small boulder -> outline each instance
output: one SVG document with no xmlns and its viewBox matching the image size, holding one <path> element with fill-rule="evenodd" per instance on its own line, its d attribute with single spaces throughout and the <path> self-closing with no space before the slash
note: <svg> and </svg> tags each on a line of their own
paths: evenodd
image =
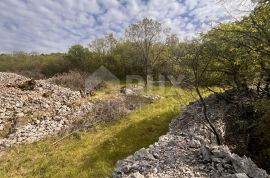
<svg viewBox="0 0 270 178">
<path fill-rule="evenodd" d="M 189 143 L 189 147 L 192 148 L 200 148 L 201 144 L 200 141 L 192 139 Z"/>
<path fill-rule="evenodd" d="M 200 149 L 201 154 L 202 154 L 204 162 L 205 161 L 211 161 L 211 153 L 209 148 L 204 145 L 202 145 Z"/>
<path fill-rule="evenodd" d="M 222 177 L 227 178 L 250 178 L 244 173 L 235 173 L 237 174 L 232 174 L 224 176 Z"/>
<path fill-rule="evenodd" d="M 37 84 L 35 80 L 33 79 L 29 80 L 28 80 L 24 82 L 23 83 L 18 85 L 18 89 L 19 88 L 23 90 L 34 90 Z"/>
<path fill-rule="evenodd" d="M 145 178 L 145 176 L 144 176 L 138 172 L 136 172 L 132 174 L 127 178 Z"/>
</svg>

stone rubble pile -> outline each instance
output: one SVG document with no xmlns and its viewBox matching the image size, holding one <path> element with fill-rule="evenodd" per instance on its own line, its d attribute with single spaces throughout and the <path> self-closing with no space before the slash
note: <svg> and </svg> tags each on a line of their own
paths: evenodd
<svg viewBox="0 0 270 178">
<path fill-rule="evenodd" d="M 0 147 L 8 147 L 16 144 L 27 143 L 32 143 L 50 135 L 54 135 L 68 128 L 72 122 L 74 118 L 83 117 L 92 108 L 92 104 L 88 102 L 80 103 L 76 103 L 81 97 L 80 93 L 72 90 L 48 83 L 42 80 L 36 81 L 37 84 L 34 90 L 22 90 L 15 86 L 31 79 L 15 74 L 0 72 L 0 132 L 1 135 L 0 140 Z"/>
<path fill-rule="evenodd" d="M 142 90 L 145 88 L 142 86 L 136 86 L 132 87 L 122 87 L 120 90 L 120 92 L 127 95 L 136 93 L 136 91 Z"/>
<path fill-rule="evenodd" d="M 168 133 L 160 137 L 158 142 L 151 145 L 147 149 L 143 148 L 124 160 L 121 160 L 117 162 L 113 175 L 114 178 L 197 178 L 251 178 L 269 178 L 270 176 L 264 170 L 260 169 L 247 157 L 241 157 L 235 154 L 231 153 L 227 146 L 223 145 L 218 147 L 215 143 L 215 137 L 203 123 L 203 117 L 201 114 L 201 107 L 199 102 L 195 102 L 188 106 L 183 113 L 172 121 L 169 127 L 170 129 Z M 224 125 L 221 119 L 229 108 L 229 106 L 224 102 L 217 99 L 214 94 L 205 99 L 209 109 L 209 116 L 217 127 L 221 135 L 223 135 Z"/>
<path fill-rule="evenodd" d="M 156 95 L 142 94 L 137 92 L 140 91 L 144 89 L 146 89 L 142 86 L 133 86 L 131 87 L 124 87 L 120 89 L 120 93 L 121 93 L 127 96 L 131 96 L 138 97 L 142 98 L 147 99 L 153 102 L 157 100 L 162 98 L 162 97 L 158 95 Z"/>
</svg>

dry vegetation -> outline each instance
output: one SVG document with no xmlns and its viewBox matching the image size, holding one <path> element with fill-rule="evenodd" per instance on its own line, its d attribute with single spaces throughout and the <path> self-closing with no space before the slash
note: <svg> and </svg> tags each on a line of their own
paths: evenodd
<svg viewBox="0 0 270 178">
<path fill-rule="evenodd" d="M 65 87 L 70 88 L 73 90 L 77 90 L 77 91 L 86 89 L 85 88 L 85 81 L 89 75 L 90 74 L 82 72 L 76 71 L 68 71 L 70 72 L 59 74 L 58 74 L 46 80 L 50 83 L 58 85 Z"/>
</svg>

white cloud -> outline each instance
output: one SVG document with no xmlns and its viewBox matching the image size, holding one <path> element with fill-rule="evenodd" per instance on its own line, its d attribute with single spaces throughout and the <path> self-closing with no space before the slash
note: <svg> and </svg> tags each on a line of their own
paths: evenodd
<svg viewBox="0 0 270 178">
<path fill-rule="evenodd" d="M 161 22 L 172 29 L 172 32 L 177 33 L 181 39 L 190 38 L 197 36 L 201 32 L 209 30 L 210 24 L 216 24 L 226 20 L 238 19 L 252 10 L 253 6 L 251 5 L 250 0 L 245 0 L 241 2 L 234 0 L 228 0 L 220 4 L 215 0 L 207 0 L 203 1 L 199 0 L 121 0 L 48 0 L 44 1 L 30 0 L 0 0 L 0 52 L 10 52 L 20 50 L 31 52 L 35 51 L 47 53 L 50 52 L 65 51 L 72 45 L 77 43 L 86 44 L 95 38 L 113 32 L 119 36 L 123 35 L 124 30 L 129 24 L 146 17 L 151 17 Z"/>
</svg>

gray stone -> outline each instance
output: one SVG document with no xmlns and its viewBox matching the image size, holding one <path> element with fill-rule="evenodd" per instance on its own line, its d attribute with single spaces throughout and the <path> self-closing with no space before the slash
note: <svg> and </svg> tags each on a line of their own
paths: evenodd
<svg viewBox="0 0 270 178">
<path fill-rule="evenodd" d="M 200 141 L 196 140 L 195 141 L 194 139 L 189 142 L 189 147 L 192 148 L 199 148 L 201 146 Z"/>
<path fill-rule="evenodd" d="M 145 178 L 145 176 L 144 176 L 138 172 L 134 172 L 136 173 L 132 173 L 128 178 Z"/>
<path fill-rule="evenodd" d="M 135 152 L 134 157 L 135 160 L 139 160 L 144 159 L 154 160 L 155 159 L 152 154 L 151 154 L 144 148 L 140 149 L 139 151 Z"/>
<path fill-rule="evenodd" d="M 239 173 L 244 173 L 250 177 L 255 178 L 259 178 L 257 177 L 263 178 L 267 178 L 269 177 L 266 172 L 266 171 L 261 169 L 257 167 L 253 161 L 249 158 L 245 157 L 245 156 L 242 158 L 239 156 L 235 154 L 232 154 L 231 159 L 234 169 Z"/>
<path fill-rule="evenodd" d="M 221 158 L 211 157 L 211 159 L 213 162 L 220 163 L 222 162 L 222 159 Z"/>
<path fill-rule="evenodd" d="M 22 113 L 17 113 L 16 116 L 19 117 L 19 118 L 24 117 L 24 113 L 20 112 Z"/>
<path fill-rule="evenodd" d="M 228 147 L 226 146 L 225 146 L 221 149 L 215 148 L 211 151 L 214 157 L 223 158 L 230 157 L 230 152 Z"/>
<path fill-rule="evenodd" d="M 234 174 L 231 174 L 223 176 L 225 178 L 250 178 L 244 173 L 238 173 Z"/>
<path fill-rule="evenodd" d="M 201 147 L 200 151 L 203 157 L 203 160 L 208 161 L 212 160 L 211 159 L 211 153 L 209 148 L 204 145 L 202 146 Z"/>
</svg>

